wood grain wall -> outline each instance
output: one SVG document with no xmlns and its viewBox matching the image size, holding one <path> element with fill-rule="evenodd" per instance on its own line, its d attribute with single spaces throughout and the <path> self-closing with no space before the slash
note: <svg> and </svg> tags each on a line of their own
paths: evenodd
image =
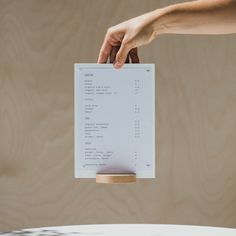
<svg viewBox="0 0 236 236">
<path fill-rule="evenodd" d="M 143 47 L 140 52 L 142 63 L 156 63 L 157 72 L 156 95 L 156 169 L 158 178 L 154 180 L 139 180 L 136 184 L 111 186 L 95 184 L 95 180 L 76 180 L 73 176 L 73 130 L 74 126 L 73 115 L 73 64 L 81 62 L 95 62 L 106 30 L 110 26 L 129 18 L 168 4 L 178 2 L 173 0 L 123 0 L 117 1 L 101 0 L 0 0 L 0 231 L 31 227 L 76 224 L 105 223 L 162 223 L 189 224 L 236 227 L 236 42 L 236 35 L 220 36 L 200 36 L 174 35 L 162 36 L 150 45 Z"/>
</svg>

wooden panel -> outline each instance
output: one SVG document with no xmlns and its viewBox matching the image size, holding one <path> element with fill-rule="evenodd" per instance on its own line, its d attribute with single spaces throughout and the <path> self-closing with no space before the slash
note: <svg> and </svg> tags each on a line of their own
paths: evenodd
<svg viewBox="0 0 236 236">
<path fill-rule="evenodd" d="M 94 180 L 74 180 L 73 173 L 73 63 L 78 62 L 95 62 L 106 30 L 110 26 L 129 18 L 176 1 L 163 1 L 122 0 L 118 1 L 100 0 L 70 0 L 65 1 L 57 0 L 0 0 L 0 224 L 0 230 L 10 230 L 18 228 L 74 224 L 101 223 L 162 223 L 191 224 L 236 227 L 236 101 L 236 52 L 235 35 L 221 36 L 162 36 L 152 44 L 142 48 L 140 53 L 142 62 L 149 63 L 156 63 L 157 70 L 156 97 L 157 114 L 156 127 L 156 167 L 158 178 L 154 180 L 140 180 L 134 184 L 122 186 L 97 185 Z"/>
</svg>

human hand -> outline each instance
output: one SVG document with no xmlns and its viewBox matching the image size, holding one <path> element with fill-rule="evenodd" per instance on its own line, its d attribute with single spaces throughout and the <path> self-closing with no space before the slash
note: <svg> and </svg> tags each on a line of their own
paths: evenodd
<svg viewBox="0 0 236 236">
<path fill-rule="evenodd" d="M 209 0 L 198 0 L 196 1 L 186 2 L 172 5 L 156 10 L 134 18 L 119 24 L 108 29 L 101 48 L 98 60 L 98 63 L 106 63 L 109 57 L 111 63 L 114 63 L 115 68 L 121 68 L 127 59 L 127 62 L 131 58 L 132 63 L 139 63 L 139 59 L 137 49 L 137 47 L 150 43 L 157 35 L 164 34 L 227 34 L 236 33 L 236 17 L 235 13 L 236 9 L 236 0 L 219 0 L 215 1 Z"/>
<path fill-rule="evenodd" d="M 121 68 L 125 62 L 129 62 L 129 56 L 132 63 L 139 63 L 139 60 L 137 47 L 150 43 L 154 39 L 155 35 L 152 24 L 154 18 L 154 14 L 151 12 L 134 18 L 119 24 L 108 29 L 101 48 L 98 60 L 98 63 L 106 63 L 109 57 L 110 63 L 114 64 L 115 68 Z"/>
</svg>

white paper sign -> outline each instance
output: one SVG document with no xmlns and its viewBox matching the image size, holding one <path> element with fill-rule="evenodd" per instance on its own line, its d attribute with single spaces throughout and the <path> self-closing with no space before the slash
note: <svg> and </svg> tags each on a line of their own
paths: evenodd
<svg viewBox="0 0 236 236">
<path fill-rule="evenodd" d="M 153 64 L 127 64 L 121 69 L 117 70 L 110 64 L 75 64 L 75 104 L 75 175 L 76 178 L 95 178 L 97 173 L 136 173 L 136 178 L 155 178 L 155 68 Z"/>
</svg>

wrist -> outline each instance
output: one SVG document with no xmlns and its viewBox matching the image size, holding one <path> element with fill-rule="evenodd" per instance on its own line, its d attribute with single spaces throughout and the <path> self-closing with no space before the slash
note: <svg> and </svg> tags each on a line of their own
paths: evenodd
<svg viewBox="0 0 236 236">
<path fill-rule="evenodd" d="M 173 10 L 173 7 L 166 7 L 164 8 L 158 9 L 152 12 L 153 16 L 152 27 L 151 25 L 154 35 L 156 36 L 158 35 L 171 33 L 171 29 L 172 25 L 171 20 L 172 22 L 171 18 Z"/>
</svg>

